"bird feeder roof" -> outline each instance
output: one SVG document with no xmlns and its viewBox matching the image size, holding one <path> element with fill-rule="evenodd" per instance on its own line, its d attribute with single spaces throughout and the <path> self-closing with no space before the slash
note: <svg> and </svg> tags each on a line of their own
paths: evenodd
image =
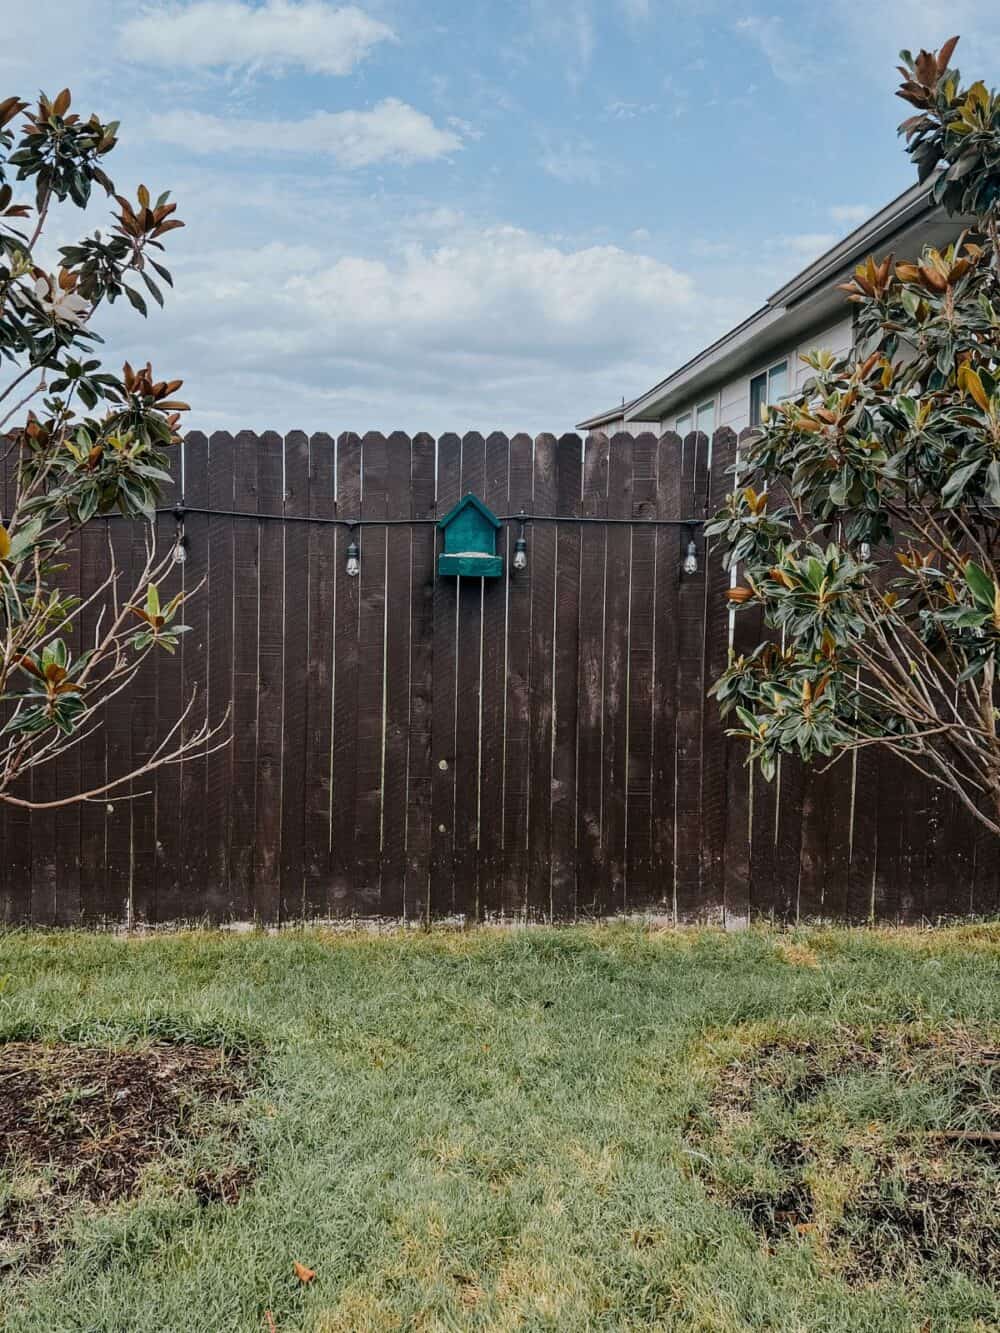
<svg viewBox="0 0 1000 1333">
<path fill-rule="evenodd" d="M 467 493 L 450 511 L 439 520 L 438 525 L 439 529 L 446 529 L 465 509 L 472 507 L 489 523 L 496 529 L 500 529 L 502 525 L 498 518 L 478 497 L 471 493 Z"/>
</svg>

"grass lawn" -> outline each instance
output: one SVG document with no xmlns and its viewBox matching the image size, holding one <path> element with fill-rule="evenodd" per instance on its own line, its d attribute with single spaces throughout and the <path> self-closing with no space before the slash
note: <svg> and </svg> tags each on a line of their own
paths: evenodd
<svg viewBox="0 0 1000 1333">
<path fill-rule="evenodd" d="M 0 1178 L 0 1322 L 7 1332 L 224 1333 L 268 1329 L 353 1333 L 378 1330 L 982 1330 L 1000 1327 L 1000 1150 L 975 1135 L 1000 1128 L 1000 927 L 933 932 L 649 933 L 633 927 L 371 937 L 306 931 L 274 937 L 199 933 L 129 940 L 79 934 L 12 933 L 0 936 L 0 1034 L 5 1042 L 148 1048 L 162 1061 L 166 1043 L 191 1042 L 232 1052 L 247 1095 L 194 1104 L 190 1130 L 142 1169 L 129 1198 L 60 1205 L 58 1226 L 3 1242 L 3 1220 L 51 1201 L 54 1166 L 8 1160 Z M 52 1124 L 81 1126 L 97 1089 L 69 1086 L 44 1103 Z M 242 1183 L 230 1198 L 198 1188 L 207 1173 L 232 1170 Z M 46 1059 L 38 1046 L 19 1045 L 21 1062 Z M 297 1260 L 317 1273 L 305 1284 L 292 1271 Z"/>
</svg>

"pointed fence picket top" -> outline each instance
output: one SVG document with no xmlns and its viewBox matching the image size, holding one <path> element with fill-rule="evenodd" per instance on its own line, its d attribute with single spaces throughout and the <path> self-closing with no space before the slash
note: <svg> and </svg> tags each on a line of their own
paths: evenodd
<svg viewBox="0 0 1000 1333">
<path fill-rule="evenodd" d="M 785 759 L 773 784 L 750 772 L 706 692 L 732 653 L 750 652 L 764 635 L 758 610 L 731 615 L 725 594 L 730 579 L 699 530 L 730 489 L 740 441 L 723 429 L 713 435 L 568 435 L 317 433 L 188 435 L 156 529 L 161 545 L 176 540 L 175 503 L 184 502 L 188 560 L 174 567 L 166 593 L 205 581 L 184 617 L 192 627 L 177 658 L 157 657 L 58 773 L 39 770 L 34 794 L 44 800 L 142 761 L 196 686 L 214 722 L 230 710 L 232 745 L 145 778 L 131 803 L 92 803 L 57 814 L 4 808 L 0 908 L 3 921 L 49 923 L 350 917 L 583 919 L 631 912 L 738 927 L 751 919 L 919 920 L 998 909 L 998 853 L 948 797 L 871 749 L 820 773 Z M 500 520 L 495 535 L 500 577 L 439 576 L 440 519 L 470 493 Z M 140 534 L 114 518 L 85 528 L 67 580 L 85 598 L 107 578 L 109 551 L 125 570 L 142 558 Z M 529 563 L 518 571 L 511 560 L 523 520 Z M 681 570 L 690 538 L 696 539 L 698 572 Z M 0 493 L 11 496 L 14 460 L 5 458 Z M 83 614 L 80 637 L 94 632 L 96 607 Z M 348 546 L 359 549 L 359 573 L 347 571 Z"/>
</svg>

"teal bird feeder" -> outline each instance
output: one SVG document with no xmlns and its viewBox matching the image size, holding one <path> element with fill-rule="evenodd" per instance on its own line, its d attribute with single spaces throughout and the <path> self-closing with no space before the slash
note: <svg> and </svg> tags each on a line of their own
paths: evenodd
<svg viewBox="0 0 1000 1333">
<path fill-rule="evenodd" d="M 438 526 L 444 535 L 444 548 L 438 558 L 438 575 L 445 576 L 496 578 L 503 574 L 503 557 L 496 553 L 496 541 L 501 522 L 479 498 L 470 493 L 465 495 L 454 508 L 439 521 Z"/>
</svg>

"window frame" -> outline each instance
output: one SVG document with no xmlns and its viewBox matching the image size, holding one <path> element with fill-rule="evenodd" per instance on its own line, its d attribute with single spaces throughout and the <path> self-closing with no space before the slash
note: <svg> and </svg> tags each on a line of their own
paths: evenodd
<svg viewBox="0 0 1000 1333">
<path fill-rule="evenodd" d="M 748 422 L 752 429 L 762 424 L 760 416 L 755 420 L 754 408 L 755 400 L 755 385 L 764 382 L 764 397 L 760 406 L 772 406 L 790 396 L 789 375 L 790 357 L 786 355 L 749 378 L 748 393 Z M 779 369 L 785 376 L 784 392 L 776 398 L 772 398 L 772 378 Z"/>
<path fill-rule="evenodd" d="M 708 432 L 700 432 L 712 437 L 717 427 L 718 394 L 696 403 L 675 416 L 673 430 L 683 439 L 690 433 L 699 431 L 698 421 L 699 415 L 707 409 L 712 410 L 712 426 Z M 688 425 L 682 430 L 684 421 Z"/>
</svg>

